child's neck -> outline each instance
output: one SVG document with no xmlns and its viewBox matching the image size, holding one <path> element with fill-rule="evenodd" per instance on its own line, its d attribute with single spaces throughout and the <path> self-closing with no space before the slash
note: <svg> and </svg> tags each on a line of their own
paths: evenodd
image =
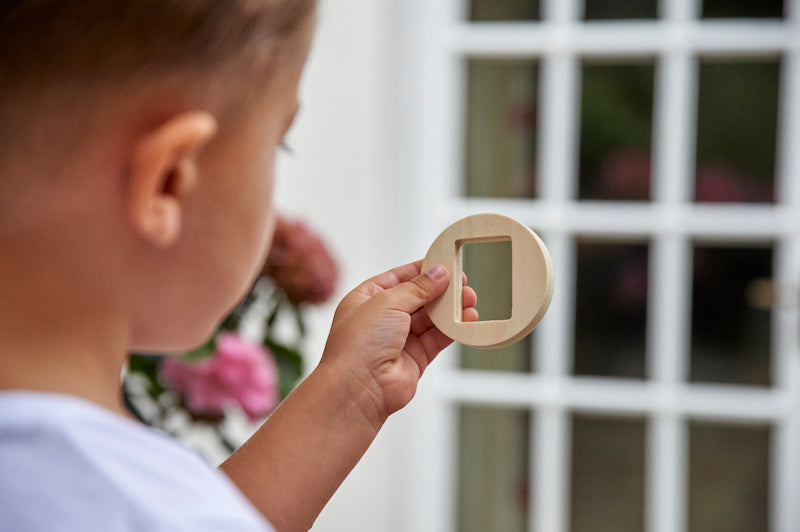
<svg viewBox="0 0 800 532">
<path fill-rule="evenodd" d="M 43 391 L 67 394 L 87 399 L 103 407 L 121 413 L 125 411 L 121 401 L 120 372 L 126 357 L 127 332 L 120 314 L 114 312 L 87 293 L 86 287 L 71 283 L 68 275 L 59 275 L 59 264 L 44 264 L 21 266 L 19 261 L 4 260 L 9 250 L 0 245 L 0 389 Z"/>
</svg>

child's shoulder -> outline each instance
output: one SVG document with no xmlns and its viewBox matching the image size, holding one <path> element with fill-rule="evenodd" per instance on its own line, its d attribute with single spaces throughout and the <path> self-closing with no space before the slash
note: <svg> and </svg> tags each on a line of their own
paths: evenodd
<svg viewBox="0 0 800 532">
<path fill-rule="evenodd" d="M 0 501 L 4 523 L 14 530 L 188 530 L 218 529 L 267 531 L 265 523 L 218 471 L 205 464 L 201 459 L 166 436 L 79 399 L 54 394 L 2 392 L 0 396 L 0 468 L 4 480 L 0 488 Z"/>
</svg>

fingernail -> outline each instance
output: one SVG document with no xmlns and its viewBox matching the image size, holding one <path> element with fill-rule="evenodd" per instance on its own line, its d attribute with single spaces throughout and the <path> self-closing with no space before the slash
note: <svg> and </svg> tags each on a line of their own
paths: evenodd
<svg viewBox="0 0 800 532">
<path fill-rule="evenodd" d="M 442 278 L 446 275 L 447 271 L 444 266 L 438 264 L 433 266 L 428 270 L 427 269 L 426 275 L 427 275 L 434 280 L 438 280 Z"/>
</svg>

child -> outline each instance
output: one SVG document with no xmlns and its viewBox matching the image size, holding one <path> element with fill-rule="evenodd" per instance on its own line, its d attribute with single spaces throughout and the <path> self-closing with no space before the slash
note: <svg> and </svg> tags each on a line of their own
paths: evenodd
<svg viewBox="0 0 800 532">
<path fill-rule="evenodd" d="M 321 363 L 241 449 L 216 471 L 168 438 L 124 416 L 119 376 L 129 350 L 179 351 L 201 344 L 246 291 L 264 259 L 272 225 L 271 198 L 275 152 L 298 107 L 297 87 L 310 43 L 315 7 L 311 0 L 18 0 L 0 3 L 0 365 L 0 528 L 17 532 L 53 530 L 234 531 L 279 530 L 306 530 L 372 441 L 387 418 L 411 399 L 423 370 L 450 341 L 433 326 L 422 306 L 444 292 L 450 274 L 440 265 L 421 273 L 419 261 L 374 277 L 353 290 L 338 306 Z M 474 291 L 464 289 L 464 320 L 476 320 Z"/>
</svg>

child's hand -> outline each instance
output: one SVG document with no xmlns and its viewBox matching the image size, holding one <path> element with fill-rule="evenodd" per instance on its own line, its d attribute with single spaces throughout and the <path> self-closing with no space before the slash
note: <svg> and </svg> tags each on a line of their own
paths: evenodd
<svg viewBox="0 0 800 532">
<path fill-rule="evenodd" d="M 421 260 L 392 270 L 372 278 L 358 286 L 345 297 L 337 308 L 321 364 L 329 367 L 363 411 L 374 427 L 379 428 L 388 416 L 406 405 L 415 394 L 417 383 L 425 369 L 438 353 L 452 342 L 434 326 L 424 308 L 425 304 L 442 294 L 448 285 L 450 274 L 443 266 L 435 266 L 421 275 Z M 474 307 L 478 297 L 471 288 L 464 286 L 462 299 L 463 321 L 477 321 L 478 315 Z"/>
<path fill-rule="evenodd" d="M 279 531 L 308 530 L 329 498 L 367 449 L 388 416 L 408 403 L 415 393 L 418 381 L 428 364 L 452 341 L 435 328 L 423 306 L 444 292 L 451 277 L 446 270 L 434 268 L 426 274 L 420 274 L 421 262 L 416 262 L 377 276 L 360 285 L 343 299 L 336 311 L 330 335 L 319 366 L 283 401 L 251 439 L 220 466 Z M 477 298 L 473 290 L 465 286 L 462 299 L 464 321 L 477 321 L 478 315 L 474 308 Z"/>
</svg>

